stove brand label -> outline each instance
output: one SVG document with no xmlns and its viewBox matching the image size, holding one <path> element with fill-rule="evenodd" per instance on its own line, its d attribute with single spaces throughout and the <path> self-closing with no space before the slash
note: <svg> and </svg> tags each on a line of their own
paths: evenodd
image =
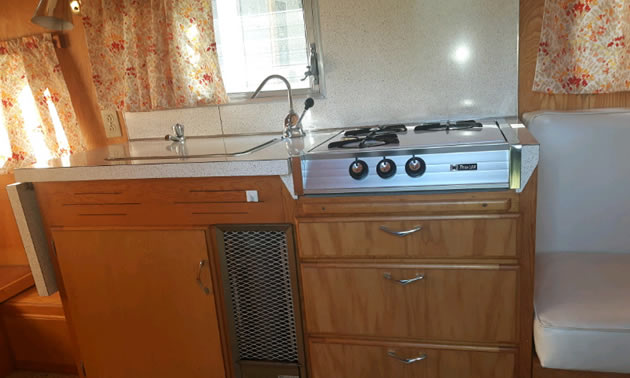
<svg viewBox="0 0 630 378">
<path fill-rule="evenodd" d="M 477 163 L 470 163 L 468 164 L 451 164 L 450 169 L 450 171 L 475 171 L 479 168 Z"/>
</svg>

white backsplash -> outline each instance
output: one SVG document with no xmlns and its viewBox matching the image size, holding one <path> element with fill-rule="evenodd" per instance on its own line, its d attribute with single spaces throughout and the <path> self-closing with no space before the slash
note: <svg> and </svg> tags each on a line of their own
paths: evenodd
<svg viewBox="0 0 630 378">
<path fill-rule="evenodd" d="M 325 99 L 317 99 L 304 123 L 306 128 L 325 128 L 400 121 L 407 122 L 436 119 L 455 119 L 513 115 L 517 113 L 517 54 L 519 11 L 519 0 L 397 0 L 393 1 L 371 0 L 319 0 L 322 44 L 319 48 L 324 59 L 326 88 Z M 277 101 L 186 109 L 125 114 L 130 139 L 164 136 L 175 122 L 185 124 L 187 135 L 207 135 L 281 131 L 284 117 L 288 109 L 286 97 L 280 97 Z M 296 112 L 302 112 L 303 99 L 296 99 Z"/>
</svg>

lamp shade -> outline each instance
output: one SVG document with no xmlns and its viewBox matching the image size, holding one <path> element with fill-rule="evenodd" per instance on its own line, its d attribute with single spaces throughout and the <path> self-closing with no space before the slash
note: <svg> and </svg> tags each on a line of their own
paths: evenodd
<svg viewBox="0 0 630 378">
<path fill-rule="evenodd" d="M 34 15 L 31 20 L 35 24 L 39 25 L 50 30 L 57 30 L 61 31 L 66 30 L 70 30 L 73 28 L 71 8 L 67 0 L 40 0 Z"/>
</svg>

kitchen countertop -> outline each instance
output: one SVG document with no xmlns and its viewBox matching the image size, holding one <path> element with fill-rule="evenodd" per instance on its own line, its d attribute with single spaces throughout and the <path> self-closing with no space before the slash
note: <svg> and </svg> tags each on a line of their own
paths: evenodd
<svg viewBox="0 0 630 378">
<path fill-rule="evenodd" d="M 183 145 L 159 139 L 129 141 L 128 143 L 108 146 L 75 154 L 69 157 L 51 160 L 45 163 L 29 168 L 14 170 L 15 182 L 44 182 L 171 178 L 256 176 L 280 176 L 290 193 L 295 196 L 290 158 L 300 156 L 336 135 L 340 130 L 310 131 L 304 138 L 294 139 L 282 139 L 280 134 L 268 134 L 197 137 L 188 138 L 184 144 L 187 150 L 184 157 L 175 147 Z M 538 163 L 539 146 L 529 132 L 516 118 L 507 120 L 523 148 L 523 158 L 521 162 L 521 187 L 517 191 L 522 191 Z M 270 141 L 276 139 L 274 143 L 253 152 L 236 156 L 221 155 L 217 156 L 207 155 L 241 152 Z"/>
<path fill-rule="evenodd" d="M 185 141 L 189 156 L 197 156 L 205 154 L 217 154 L 243 151 L 277 138 L 276 142 L 252 153 L 239 156 L 179 157 L 178 152 L 169 150 L 170 142 L 162 140 L 139 140 L 78 153 L 66 158 L 54 159 L 34 167 L 14 170 L 16 182 L 88 181 L 93 180 L 204 177 L 241 176 L 291 176 L 291 168 L 289 159 L 294 156 L 298 156 L 335 135 L 338 131 L 311 132 L 303 138 L 282 140 L 280 134 L 268 134 L 233 136 L 219 136 L 190 138 Z M 142 160 L 107 160 L 107 158 L 143 157 Z"/>
</svg>

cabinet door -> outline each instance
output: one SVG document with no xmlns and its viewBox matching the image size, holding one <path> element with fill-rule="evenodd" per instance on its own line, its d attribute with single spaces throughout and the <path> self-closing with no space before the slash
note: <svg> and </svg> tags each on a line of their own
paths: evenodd
<svg viewBox="0 0 630 378">
<path fill-rule="evenodd" d="M 53 234 L 58 262 L 67 299 L 67 311 L 76 335 L 81 356 L 88 377 L 226 377 L 211 277 L 208 262 L 209 258 L 205 230 L 55 230 Z"/>
</svg>

